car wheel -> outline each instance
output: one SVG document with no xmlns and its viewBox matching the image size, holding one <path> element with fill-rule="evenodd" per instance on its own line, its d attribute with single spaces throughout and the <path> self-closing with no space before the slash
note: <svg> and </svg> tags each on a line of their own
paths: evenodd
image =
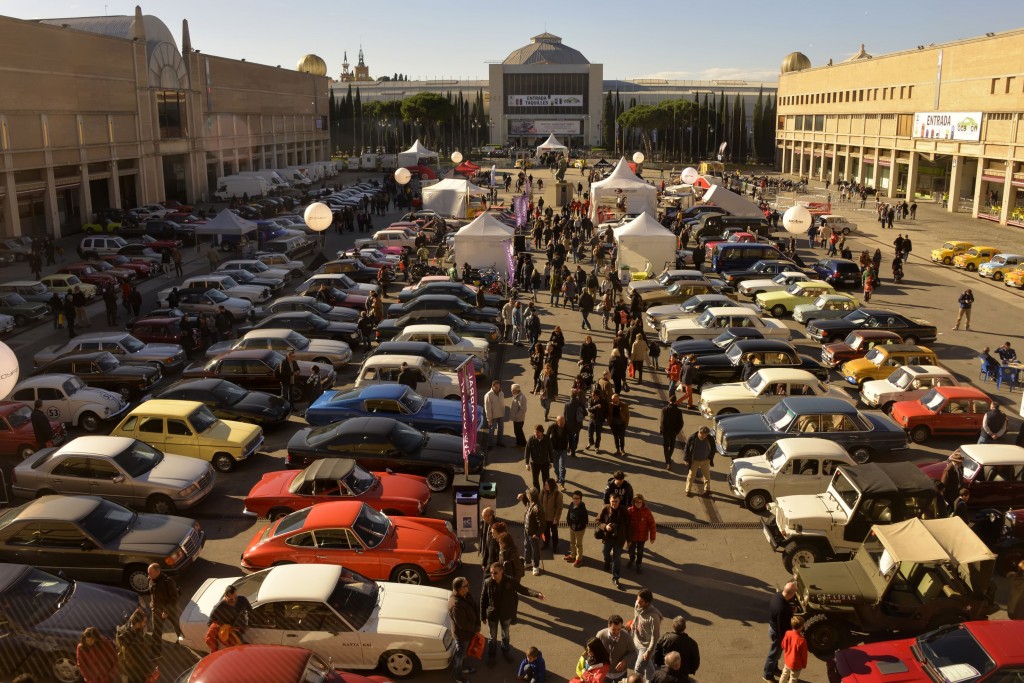
<svg viewBox="0 0 1024 683">
<path fill-rule="evenodd" d="M 213 467 L 220 472 L 229 472 L 235 467 L 235 461 L 233 457 L 226 453 L 216 453 L 212 460 Z"/>
<path fill-rule="evenodd" d="M 748 510 L 756 513 L 760 513 L 764 511 L 771 500 L 770 494 L 763 490 L 756 490 L 747 494 L 744 500 L 744 504 Z"/>
<path fill-rule="evenodd" d="M 18 447 L 17 452 L 18 458 L 23 461 L 35 453 L 37 449 L 32 446 L 28 445 L 22 445 Z"/>
<path fill-rule="evenodd" d="M 952 258 L 947 256 L 942 259 L 942 264 L 947 266 L 952 264 Z"/>
<path fill-rule="evenodd" d="M 904 338 L 904 343 L 911 345 L 918 345 L 918 337 L 911 335 Z"/>
<path fill-rule="evenodd" d="M 744 448 L 739 451 L 738 457 L 743 458 L 749 458 L 758 456 L 762 454 L 762 450 L 759 448 L 754 446 L 750 446 Z"/>
<path fill-rule="evenodd" d="M 792 575 L 796 567 L 813 565 L 821 560 L 818 550 L 813 546 L 803 543 L 797 542 L 793 542 L 784 547 L 782 555 L 785 569 Z"/>
<path fill-rule="evenodd" d="M 834 335 L 829 338 L 829 343 L 836 343 L 841 342 L 843 341 L 845 337 L 844 336 Z"/>
<path fill-rule="evenodd" d="M 969 272 L 973 272 L 977 270 L 977 266 L 972 263 L 968 263 L 966 266 L 966 270 Z"/>
<path fill-rule="evenodd" d="M 317 357 L 319 358 L 314 358 L 312 362 L 333 367 L 332 363 L 329 359 L 322 357 Z"/>
<path fill-rule="evenodd" d="M 116 388 L 116 390 L 125 401 L 128 402 L 131 400 L 132 394 L 132 389 L 127 385 L 121 385 Z"/>
<path fill-rule="evenodd" d="M 100 418 L 94 413 L 88 411 L 80 415 L 79 424 L 86 432 L 94 432 L 98 430 L 100 425 Z"/>
<path fill-rule="evenodd" d="M 1001 272 L 997 271 L 993 273 L 993 278 L 995 281 L 999 281 L 1003 280 L 1003 275 Z"/>
<path fill-rule="evenodd" d="M 779 318 L 784 316 L 788 313 L 788 309 L 783 305 L 779 304 L 771 308 L 771 312 L 773 316 Z"/>
<path fill-rule="evenodd" d="M 686 341 L 692 339 L 689 337 L 685 336 L 681 336 L 676 338 L 676 341 Z"/>
<path fill-rule="evenodd" d="M 124 582 L 127 587 L 137 593 L 144 593 L 149 590 L 149 578 L 146 565 L 131 565 L 125 569 L 124 576 Z"/>
<path fill-rule="evenodd" d="M 165 515 L 173 515 L 176 511 L 176 507 L 174 503 L 168 496 L 157 494 L 150 497 L 147 502 L 147 511 L 151 513 Z"/>
<path fill-rule="evenodd" d="M 14 318 L 15 324 L 18 326 L 22 326 L 26 324 L 27 320 L 24 315 L 15 315 Z"/>
<path fill-rule="evenodd" d="M 851 233 L 851 229 L 849 228 L 843 228 L 842 230 L 842 234 L 845 236 L 847 236 Z"/>
<path fill-rule="evenodd" d="M 396 678 L 407 678 L 416 675 L 420 670 L 420 663 L 418 657 L 411 652 L 403 650 L 392 650 L 384 653 L 381 657 L 381 666 L 387 670 L 388 674 Z"/>
<path fill-rule="evenodd" d="M 864 446 L 859 446 L 849 450 L 852 459 L 858 464 L 863 464 L 867 462 L 871 459 L 872 453 L 870 449 Z"/>
<path fill-rule="evenodd" d="M 41 669 L 47 672 L 54 682 L 58 683 L 76 683 L 81 680 L 81 675 L 77 663 L 76 658 L 72 653 L 58 651 L 49 655 L 49 659 L 46 666 Z"/>
<path fill-rule="evenodd" d="M 810 651 L 816 655 L 823 657 L 831 656 L 840 646 L 843 639 L 843 630 L 837 622 L 824 615 L 819 614 L 806 621 L 804 628 L 804 634 Z"/>
<path fill-rule="evenodd" d="M 726 415 L 738 414 L 739 412 L 736 408 L 723 408 L 717 413 L 717 417 L 725 416 Z"/>
<path fill-rule="evenodd" d="M 460 401 L 462 398 L 458 395 L 450 395 L 445 397 L 445 400 L 449 400 Z"/>
<path fill-rule="evenodd" d="M 416 585 L 423 585 L 427 583 L 427 577 L 425 572 L 420 568 L 413 565 L 400 565 L 391 572 L 390 581 L 398 583 Z"/>
<path fill-rule="evenodd" d="M 426 475 L 425 479 L 429 489 L 434 493 L 438 493 L 447 489 L 451 482 L 451 474 L 446 470 L 439 469 L 429 471 Z"/>
<path fill-rule="evenodd" d="M 930 428 L 924 425 L 919 425 L 910 430 L 909 436 L 912 441 L 916 443 L 924 443 L 931 435 Z"/>
<path fill-rule="evenodd" d="M 895 402 L 894 401 L 890 401 L 886 403 L 881 407 L 882 412 L 887 415 L 891 415 L 892 409 Z"/>
<path fill-rule="evenodd" d="M 382 513 L 390 517 L 399 516 L 403 516 L 404 514 L 402 511 L 394 508 L 382 509 Z"/>
</svg>

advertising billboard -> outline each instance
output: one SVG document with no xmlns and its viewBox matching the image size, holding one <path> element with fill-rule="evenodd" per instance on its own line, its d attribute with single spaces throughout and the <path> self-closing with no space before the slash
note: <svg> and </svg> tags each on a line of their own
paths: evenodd
<svg viewBox="0 0 1024 683">
<path fill-rule="evenodd" d="M 510 135 L 580 135 L 580 120 L 543 120 L 521 119 L 511 119 L 509 123 Z"/>
<path fill-rule="evenodd" d="M 982 112 L 930 112 L 926 113 L 915 113 L 914 117 L 913 138 L 919 138 L 976 142 L 980 141 L 980 126 L 982 119 Z"/>
<path fill-rule="evenodd" d="M 554 95 L 536 94 L 534 95 L 507 95 L 508 107 L 583 107 L 583 97 L 580 95 Z"/>
</svg>

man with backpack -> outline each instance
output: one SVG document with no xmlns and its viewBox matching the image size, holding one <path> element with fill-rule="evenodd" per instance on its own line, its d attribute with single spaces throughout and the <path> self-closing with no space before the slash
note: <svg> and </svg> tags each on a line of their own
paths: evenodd
<svg viewBox="0 0 1024 683">
<path fill-rule="evenodd" d="M 115 646 L 121 670 L 125 677 L 125 683 L 147 683 L 152 675 L 155 668 L 151 655 L 151 649 L 146 637 L 146 630 L 147 618 L 145 613 L 140 607 L 132 614 L 127 623 L 117 627 L 115 634 Z"/>
<path fill-rule="evenodd" d="M 146 593 L 150 598 L 150 608 L 153 625 L 152 632 L 154 642 L 158 648 L 162 646 L 162 638 L 165 622 L 169 621 L 178 638 L 184 637 L 179 624 L 180 610 L 178 604 L 180 592 L 175 580 L 162 572 L 158 563 L 151 563 L 147 569 L 149 584 Z"/>
</svg>

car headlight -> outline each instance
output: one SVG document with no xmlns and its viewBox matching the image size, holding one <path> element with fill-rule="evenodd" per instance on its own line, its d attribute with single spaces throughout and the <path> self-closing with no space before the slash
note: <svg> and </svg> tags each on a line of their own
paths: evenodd
<svg viewBox="0 0 1024 683">
<path fill-rule="evenodd" d="M 104 410 L 104 416 L 109 416 L 111 412 L 110 408 L 108 407 L 104 407 L 103 412 Z"/>
<path fill-rule="evenodd" d="M 438 563 L 443 567 L 445 564 L 445 558 L 443 553 L 439 551 L 437 551 L 436 556 L 437 554 Z"/>
<path fill-rule="evenodd" d="M 199 486 L 198 482 L 197 482 L 183 489 L 178 492 L 178 496 L 182 498 L 188 497 L 190 495 L 199 490 Z"/>
<path fill-rule="evenodd" d="M 177 551 L 172 555 L 164 558 L 164 562 L 167 566 L 172 567 L 182 560 L 186 555 L 184 548 L 179 547 Z"/>
<path fill-rule="evenodd" d="M 174 356 L 163 358 L 161 362 L 164 363 L 168 364 L 172 363 L 176 360 Z"/>
</svg>

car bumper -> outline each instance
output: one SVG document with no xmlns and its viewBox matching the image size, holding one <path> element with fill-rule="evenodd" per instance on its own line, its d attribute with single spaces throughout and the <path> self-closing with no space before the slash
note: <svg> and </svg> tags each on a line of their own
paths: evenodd
<svg viewBox="0 0 1024 683">
<path fill-rule="evenodd" d="M 190 509 L 196 506 L 209 496 L 212 492 L 214 488 L 214 484 L 211 477 L 211 482 L 206 486 L 186 498 L 180 498 L 174 501 L 177 509 L 182 510 Z"/>
<path fill-rule="evenodd" d="M 435 581 L 448 576 L 455 572 L 461 565 L 461 560 L 455 560 L 451 565 L 436 572 L 429 572 L 428 576 L 431 581 Z"/>
<path fill-rule="evenodd" d="M 169 568 L 161 565 L 162 572 L 172 575 L 176 575 L 182 573 L 198 559 L 205 545 L 206 535 L 204 531 L 198 530 L 196 540 L 191 542 L 186 557 L 178 565 Z"/>
<path fill-rule="evenodd" d="M 265 438 L 262 434 L 258 439 L 254 440 L 250 446 L 242 451 L 239 457 L 239 461 L 243 461 L 247 459 L 258 451 L 265 441 Z"/>
<path fill-rule="evenodd" d="M 774 516 L 761 519 L 762 531 L 774 552 L 781 552 L 787 541 L 782 535 L 777 526 Z"/>
</svg>

